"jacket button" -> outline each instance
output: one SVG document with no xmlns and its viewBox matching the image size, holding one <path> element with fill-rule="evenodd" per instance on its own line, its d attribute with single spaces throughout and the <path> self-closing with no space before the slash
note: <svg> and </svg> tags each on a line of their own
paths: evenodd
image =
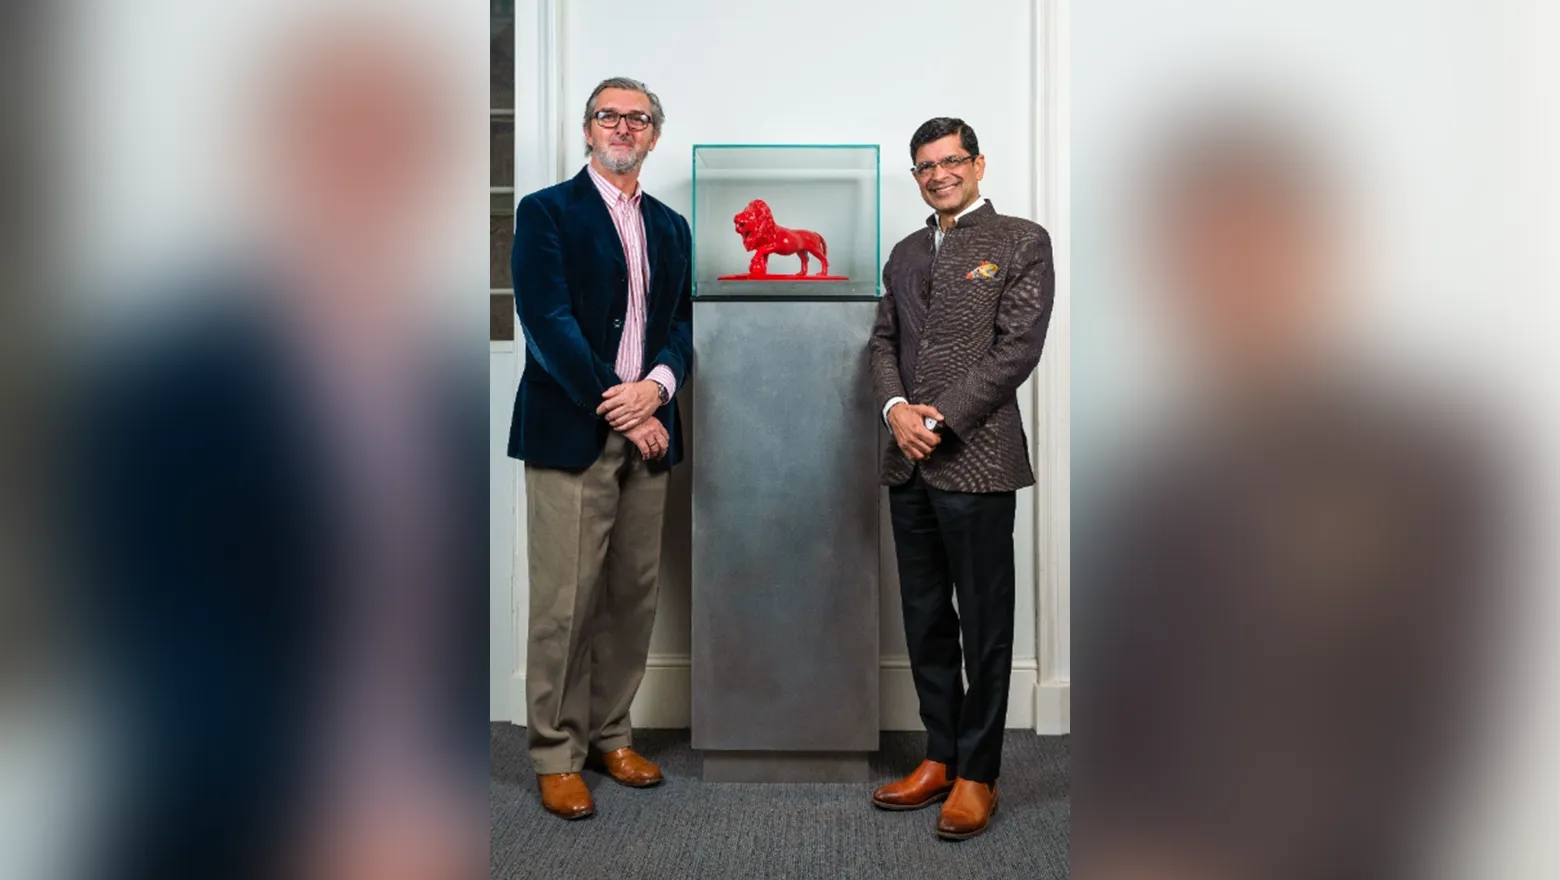
<svg viewBox="0 0 1560 880">
<path fill-rule="evenodd" d="M 618 329 L 622 327 L 623 323 L 623 319 L 614 319 L 612 324 L 615 329 Z"/>
</svg>

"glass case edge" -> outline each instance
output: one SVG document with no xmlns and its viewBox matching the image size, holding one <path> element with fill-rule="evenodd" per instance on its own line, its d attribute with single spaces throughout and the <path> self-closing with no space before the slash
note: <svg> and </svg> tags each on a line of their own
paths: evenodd
<svg viewBox="0 0 1560 880">
<path fill-rule="evenodd" d="M 850 149 L 871 149 L 875 155 L 875 233 L 874 298 L 880 299 L 882 295 L 882 268 L 881 189 L 882 167 L 882 144 L 873 143 L 695 143 L 690 146 L 690 190 L 691 198 L 690 215 L 690 270 L 694 275 L 691 284 L 691 299 L 699 296 L 699 283 L 696 270 L 697 262 L 697 236 L 692 233 L 697 227 L 697 202 L 696 181 L 697 155 L 700 149 L 780 149 L 807 148 Z"/>
</svg>

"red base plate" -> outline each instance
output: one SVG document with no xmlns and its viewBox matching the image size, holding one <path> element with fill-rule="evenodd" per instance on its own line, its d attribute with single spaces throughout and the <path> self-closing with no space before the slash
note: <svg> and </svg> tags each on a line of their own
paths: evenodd
<svg viewBox="0 0 1560 880">
<path fill-rule="evenodd" d="M 808 275 L 804 276 L 795 275 L 773 274 L 761 275 L 743 274 L 737 275 L 718 276 L 717 280 L 728 281 L 783 281 L 787 282 L 800 281 L 848 281 L 849 277 L 841 276 Z"/>
</svg>

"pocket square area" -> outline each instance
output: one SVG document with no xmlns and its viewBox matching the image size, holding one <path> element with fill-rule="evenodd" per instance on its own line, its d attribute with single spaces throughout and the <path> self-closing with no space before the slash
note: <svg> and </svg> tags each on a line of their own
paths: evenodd
<svg viewBox="0 0 1560 880">
<path fill-rule="evenodd" d="M 966 274 L 965 278 L 970 280 L 977 279 L 989 279 L 994 277 L 998 271 L 999 267 L 995 264 L 990 262 L 983 262 Z"/>
</svg>

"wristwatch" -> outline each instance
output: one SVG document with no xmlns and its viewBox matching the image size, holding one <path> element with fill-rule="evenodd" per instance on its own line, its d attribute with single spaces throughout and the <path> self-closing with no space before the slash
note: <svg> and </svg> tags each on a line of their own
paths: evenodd
<svg viewBox="0 0 1560 880">
<path fill-rule="evenodd" d="M 656 385 L 659 404 L 664 406 L 669 400 L 669 394 L 665 386 L 655 380 L 651 380 Z"/>
</svg>

